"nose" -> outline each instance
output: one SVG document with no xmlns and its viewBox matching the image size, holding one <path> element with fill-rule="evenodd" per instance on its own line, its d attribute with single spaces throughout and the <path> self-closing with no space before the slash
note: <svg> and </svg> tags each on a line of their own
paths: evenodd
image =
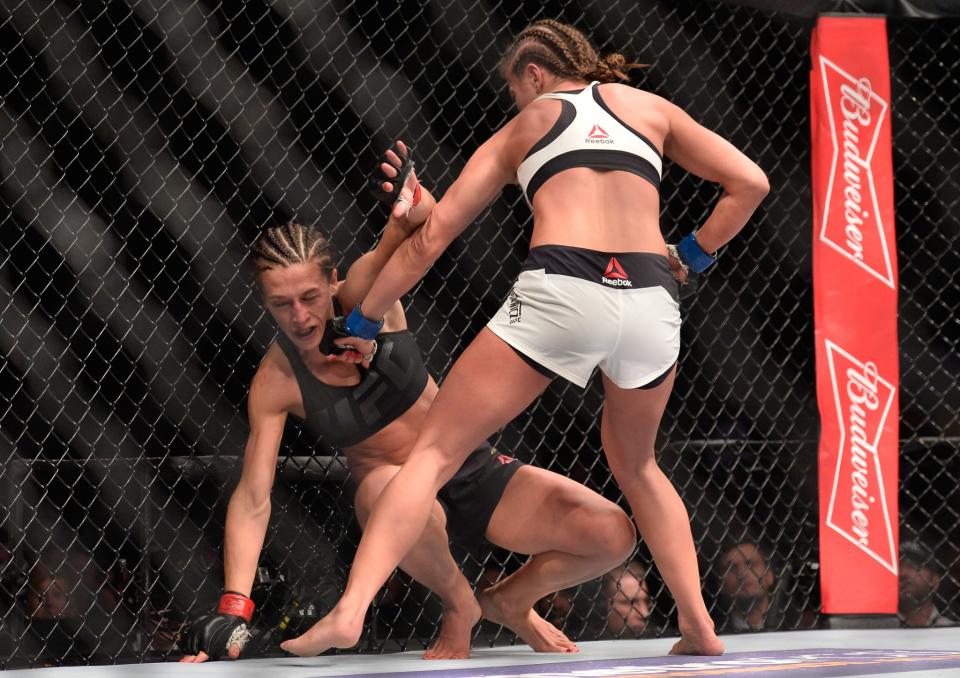
<svg viewBox="0 0 960 678">
<path fill-rule="evenodd" d="M 294 301 L 292 307 L 292 314 L 294 322 L 299 324 L 305 322 L 308 318 L 308 311 L 305 305 L 304 305 L 298 301 Z"/>
</svg>

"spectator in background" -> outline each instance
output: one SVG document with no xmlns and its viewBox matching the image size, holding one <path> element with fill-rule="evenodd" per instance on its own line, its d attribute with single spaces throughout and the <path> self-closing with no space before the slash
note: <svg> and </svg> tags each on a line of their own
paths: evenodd
<svg viewBox="0 0 960 678">
<path fill-rule="evenodd" d="M 81 606 L 76 598 L 80 577 L 68 564 L 67 554 L 59 549 L 47 548 L 30 569 L 26 594 L 23 599 L 24 610 L 28 620 L 28 629 L 41 648 L 38 658 L 45 662 L 73 661 L 89 657 L 90 649 L 84 638 L 78 635 L 82 620 L 78 612 Z"/>
<path fill-rule="evenodd" d="M 900 544 L 899 579 L 899 615 L 902 626 L 911 627 L 954 626 L 957 622 L 942 615 L 933 601 L 940 584 L 943 570 L 935 558 L 931 550 L 918 541 L 907 541 Z"/>
<path fill-rule="evenodd" d="M 625 565 L 616 568 L 604 576 L 602 588 L 603 597 L 607 604 L 604 627 L 600 637 L 623 638 L 640 637 L 646 633 L 652 609 L 652 603 L 645 577 L 645 567 L 637 561 L 631 561 Z"/>
<path fill-rule="evenodd" d="M 114 659 L 124 646 L 126 634 L 134 627 L 134 619 L 111 590 L 106 574 L 90 553 L 75 545 L 67 551 L 53 545 L 46 547 L 31 567 L 23 603 L 29 630 L 42 647 L 40 657 L 42 661 L 91 661 L 102 663 Z"/>
<path fill-rule="evenodd" d="M 777 626 L 780 615 L 773 603 L 776 575 L 767 556 L 756 544 L 750 541 L 743 541 L 727 549 L 721 557 L 720 570 L 722 574 L 721 593 L 727 614 L 723 627 L 727 631 L 739 632 L 769 629 Z"/>
</svg>

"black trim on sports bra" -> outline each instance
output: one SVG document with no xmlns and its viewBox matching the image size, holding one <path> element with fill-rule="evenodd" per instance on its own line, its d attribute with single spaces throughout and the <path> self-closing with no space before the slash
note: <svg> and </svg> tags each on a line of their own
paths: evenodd
<svg viewBox="0 0 960 678">
<path fill-rule="evenodd" d="M 557 139 L 573 122 L 576 116 L 576 109 L 573 103 L 567 100 L 562 99 L 558 99 L 562 106 L 561 113 L 552 127 L 541 139 L 534 144 L 524 157 L 525 160 Z"/>
<path fill-rule="evenodd" d="M 615 120 L 647 144 L 658 156 L 662 158 L 662 154 L 650 140 L 644 135 L 632 127 L 614 113 L 602 98 L 599 92 L 599 85 L 593 87 L 592 95 L 596 103 Z"/>
<path fill-rule="evenodd" d="M 655 167 L 646 159 L 629 152 L 606 149 L 592 149 L 580 149 L 561 154 L 544 163 L 531 178 L 526 188 L 527 199 L 532 204 L 535 193 L 549 178 L 567 169 L 582 167 L 600 169 L 625 171 L 639 176 L 647 180 L 659 191 L 660 177 Z"/>
</svg>

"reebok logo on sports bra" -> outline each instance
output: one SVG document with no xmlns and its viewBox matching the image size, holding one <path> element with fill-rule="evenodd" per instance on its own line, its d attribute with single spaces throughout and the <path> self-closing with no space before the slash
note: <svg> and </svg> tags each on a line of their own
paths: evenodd
<svg viewBox="0 0 960 678">
<path fill-rule="evenodd" d="M 632 283 L 615 257 L 611 257 L 605 271 L 601 277 L 601 281 L 603 284 L 620 287 L 632 287 Z"/>
<path fill-rule="evenodd" d="M 613 139 L 611 139 L 604 129 L 597 124 L 593 124 L 592 128 L 585 139 L 585 143 L 598 144 L 611 144 L 615 143 Z"/>
</svg>

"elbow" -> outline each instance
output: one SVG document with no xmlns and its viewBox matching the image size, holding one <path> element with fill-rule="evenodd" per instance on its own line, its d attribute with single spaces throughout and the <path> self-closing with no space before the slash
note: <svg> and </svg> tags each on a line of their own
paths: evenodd
<svg viewBox="0 0 960 678">
<path fill-rule="evenodd" d="M 751 170 L 741 174 L 735 179 L 723 185 L 724 192 L 732 200 L 743 209 L 747 209 L 751 213 L 757 209 L 765 197 L 769 193 L 770 187 L 766 174 L 758 167 L 754 166 Z"/>
<path fill-rule="evenodd" d="M 754 199 L 758 205 L 770 191 L 770 185 L 768 177 L 758 166 L 754 165 L 753 170 L 745 177 L 744 184 L 744 193 Z"/>
<path fill-rule="evenodd" d="M 256 517 L 264 515 L 269 515 L 271 508 L 271 487 L 264 488 L 254 486 L 249 484 L 241 483 L 237 488 L 231 500 L 231 505 L 235 506 L 238 510 L 248 517 Z"/>
</svg>

